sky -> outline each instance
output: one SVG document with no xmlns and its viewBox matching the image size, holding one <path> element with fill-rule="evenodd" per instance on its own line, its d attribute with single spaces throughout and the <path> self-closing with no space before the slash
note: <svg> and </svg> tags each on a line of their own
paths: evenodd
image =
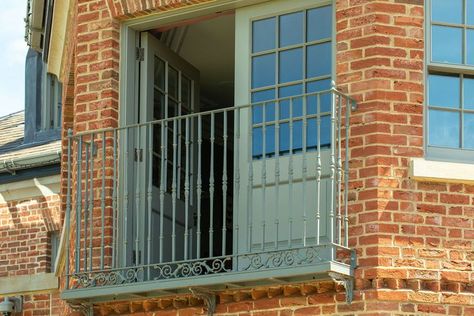
<svg viewBox="0 0 474 316">
<path fill-rule="evenodd" d="M 27 50 L 27 45 L 24 40 L 25 26 L 24 20 L 26 13 L 26 0 L 16 0 L 12 1 L 2 1 L 2 10 L 0 10 L 0 106 L 0 117 L 24 109 L 24 75 L 25 61 Z"/>
</svg>

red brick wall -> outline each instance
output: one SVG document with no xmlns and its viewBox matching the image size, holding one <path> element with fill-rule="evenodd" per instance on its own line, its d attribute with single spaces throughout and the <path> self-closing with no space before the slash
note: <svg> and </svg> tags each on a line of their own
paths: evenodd
<svg viewBox="0 0 474 316">
<path fill-rule="evenodd" d="M 244 298 L 243 302 L 219 304 L 219 312 L 233 315 L 268 315 L 317 314 L 324 311 L 337 314 L 366 312 L 375 315 L 399 313 L 431 313 L 461 315 L 474 314 L 472 307 L 474 300 L 472 285 L 474 281 L 472 241 L 474 237 L 474 188 L 466 185 L 426 183 L 416 182 L 408 177 L 408 168 L 411 157 L 423 157 L 424 43 L 424 2 L 419 0 L 337 0 L 337 86 L 359 101 L 359 109 L 352 115 L 350 147 L 351 151 L 350 172 L 350 245 L 357 249 L 359 267 L 356 272 L 356 300 L 350 307 L 343 303 L 338 294 L 324 294 L 325 301 L 312 300 L 310 295 L 294 293 L 287 297 L 283 292 L 271 298 Z M 77 19 L 74 73 L 74 132 L 117 125 L 118 110 L 119 20 L 151 13 L 163 8 L 169 10 L 193 1 L 102 0 L 98 1 L 78 1 Z M 178 312 L 167 306 L 166 310 L 155 315 L 190 315 L 199 311 L 182 309 Z M 135 311 L 147 311 L 146 304 L 137 309 L 117 309 L 114 313 L 125 314 Z M 101 313 L 110 313 L 111 307 L 102 306 Z M 270 302 L 265 308 L 260 303 Z"/>
</svg>

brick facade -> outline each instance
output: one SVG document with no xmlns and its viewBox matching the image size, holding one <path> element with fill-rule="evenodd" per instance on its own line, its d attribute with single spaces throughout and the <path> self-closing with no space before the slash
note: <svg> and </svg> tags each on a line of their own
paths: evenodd
<svg viewBox="0 0 474 316">
<path fill-rule="evenodd" d="M 473 268 L 474 210 L 474 185 L 452 183 L 418 182 L 409 178 L 410 158 L 423 157 L 424 54 L 424 2 L 419 0 L 337 0 L 336 4 L 337 72 L 336 80 L 338 88 L 358 100 L 358 110 L 352 114 L 350 135 L 350 246 L 357 249 L 358 263 L 355 298 L 351 306 L 345 303 L 342 289 L 333 283 L 315 283 L 293 288 L 278 287 L 237 292 L 224 292 L 219 295 L 218 315 L 314 315 L 325 314 L 402 315 L 415 314 L 474 315 L 474 272 Z M 196 4 L 204 1 L 185 1 L 93 0 L 77 2 L 77 11 L 72 28 L 75 40 L 71 52 L 76 54 L 67 67 L 71 84 L 66 93 L 65 126 L 73 126 L 74 133 L 118 125 L 120 21 L 151 14 L 161 10 L 179 10 L 179 6 Z M 96 305 L 95 310 L 97 314 L 198 315 L 204 314 L 201 301 L 184 297 Z"/>
</svg>

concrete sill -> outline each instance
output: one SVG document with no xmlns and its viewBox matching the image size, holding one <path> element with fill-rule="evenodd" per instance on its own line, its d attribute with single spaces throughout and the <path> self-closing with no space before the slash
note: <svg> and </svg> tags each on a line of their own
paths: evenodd
<svg viewBox="0 0 474 316">
<path fill-rule="evenodd" d="M 410 164 L 409 176 L 414 180 L 419 181 L 459 183 L 474 184 L 474 164 L 469 164 L 427 160 L 423 158 L 413 158 Z"/>
</svg>

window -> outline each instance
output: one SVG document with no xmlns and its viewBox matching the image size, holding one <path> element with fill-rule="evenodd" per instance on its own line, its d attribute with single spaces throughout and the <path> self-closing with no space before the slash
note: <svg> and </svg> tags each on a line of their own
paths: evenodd
<svg viewBox="0 0 474 316">
<path fill-rule="evenodd" d="M 474 0 L 432 0 L 428 18 L 430 35 L 427 65 L 428 69 L 427 84 L 427 112 L 426 116 L 427 124 L 427 157 L 437 159 L 445 159 L 465 161 L 470 160 L 474 157 Z"/>
<path fill-rule="evenodd" d="M 61 127 L 61 110 L 62 86 L 55 75 L 49 73 L 45 73 L 43 79 L 41 112 L 40 116 L 41 120 L 40 130 L 44 131 L 46 130 L 57 129 Z"/>
<path fill-rule="evenodd" d="M 332 57 L 332 9 L 330 5 L 318 7 L 255 20 L 252 22 L 251 73 L 251 101 L 253 105 L 252 122 L 252 131 L 253 157 L 258 158 L 262 156 L 264 150 L 266 155 L 274 155 L 277 147 L 280 155 L 300 151 L 304 148 L 308 150 L 316 148 L 317 119 L 316 96 L 308 97 L 302 95 L 331 89 Z M 320 104 L 321 122 L 321 135 L 321 146 L 329 146 L 330 106 L 331 102 L 329 93 L 321 96 Z M 302 143 L 303 135 L 303 116 L 307 117 L 306 133 L 313 137 L 306 137 L 306 144 Z M 277 128 L 280 135 L 275 135 Z"/>
</svg>

